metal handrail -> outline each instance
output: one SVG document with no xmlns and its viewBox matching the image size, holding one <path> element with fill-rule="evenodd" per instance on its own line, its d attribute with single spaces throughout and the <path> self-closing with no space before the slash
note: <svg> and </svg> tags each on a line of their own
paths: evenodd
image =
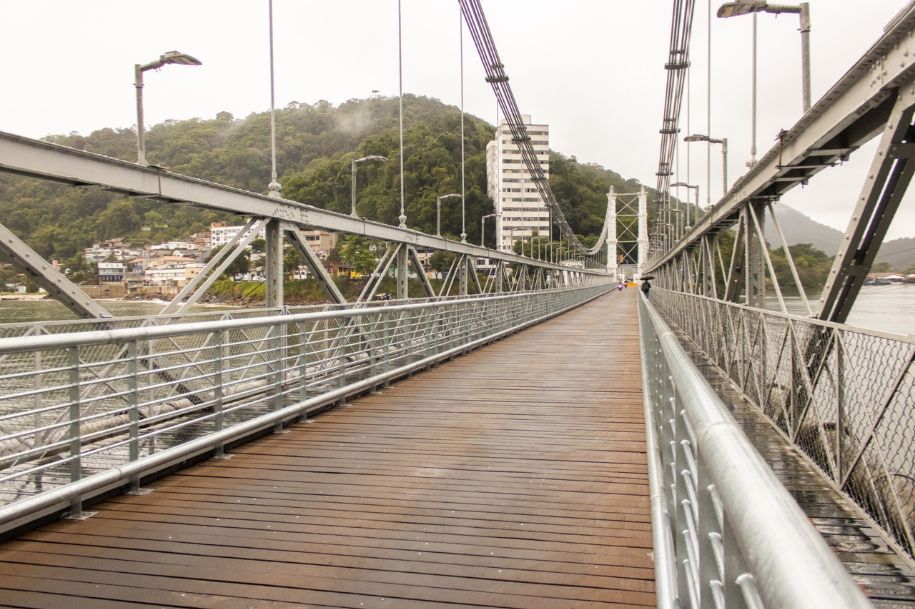
<svg viewBox="0 0 915 609">
<path fill-rule="evenodd" d="M 658 607 L 662 609 L 712 607 L 772 607 L 806 609 L 861 609 L 872 606 L 793 499 L 752 446 L 724 404 L 692 362 L 665 321 L 641 294 L 639 308 L 654 535 Z"/>
</svg>

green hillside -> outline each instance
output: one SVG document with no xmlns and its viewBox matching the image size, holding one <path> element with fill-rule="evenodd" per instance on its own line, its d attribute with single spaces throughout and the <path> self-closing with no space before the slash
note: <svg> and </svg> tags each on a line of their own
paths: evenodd
<svg viewBox="0 0 915 609">
<path fill-rule="evenodd" d="M 350 205 L 350 158 L 378 153 L 390 157 L 389 163 L 361 165 L 359 173 L 359 214 L 394 224 L 399 211 L 398 121 L 396 97 L 349 101 L 336 107 L 324 101 L 312 105 L 295 103 L 277 112 L 278 167 L 285 197 L 324 208 L 348 213 Z M 45 257 L 68 259 L 93 242 L 102 238 L 125 237 L 135 242 L 155 242 L 183 237 L 208 227 L 211 221 L 229 219 L 225 214 L 143 200 L 120 197 L 99 189 L 74 188 L 0 173 L 0 212 L 4 223 Z M 223 111 L 214 118 L 172 121 L 152 126 L 147 137 L 148 162 L 183 174 L 263 193 L 269 180 L 269 113 L 254 113 L 241 120 Z M 408 225 L 428 232 L 435 231 L 435 196 L 460 189 L 460 110 L 427 97 L 405 96 L 405 184 Z M 612 185 L 619 191 L 631 191 L 639 185 L 597 165 L 578 163 L 573 156 L 551 155 L 551 183 L 574 229 L 582 235 L 597 235 L 603 222 L 608 187 Z M 468 239 L 479 242 L 479 217 L 493 209 L 486 193 L 485 147 L 493 134 L 493 126 L 473 116 L 466 117 L 466 171 Z M 48 141 L 127 160 L 135 160 L 135 131 L 107 128 L 92 133 L 48 136 Z M 443 206 L 443 232 L 460 233 L 460 206 Z"/>
</svg>

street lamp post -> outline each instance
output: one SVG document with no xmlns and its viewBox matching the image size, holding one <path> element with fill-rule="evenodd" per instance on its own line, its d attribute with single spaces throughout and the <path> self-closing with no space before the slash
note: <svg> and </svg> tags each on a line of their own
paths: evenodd
<svg viewBox="0 0 915 609">
<path fill-rule="evenodd" d="M 436 203 L 437 233 L 436 231 L 437 236 L 441 237 L 441 204 L 444 199 L 453 198 L 462 198 L 460 194 L 456 193 L 445 194 L 447 195 L 438 196 Z"/>
<path fill-rule="evenodd" d="M 379 155 L 368 155 L 358 159 L 351 159 L 351 217 L 358 217 L 356 209 L 356 185 L 357 165 L 364 162 L 378 161 L 379 162 L 385 162 L 389 160 L 387 157 Z"/>
<path fill-rule="evenodd" d="M 147 165 L 145 150 L 145 140 L 143 108 L 143 73 L 150 70 L 158 69 L 169 64 L 202 66 L 199 60 L 187 54 L 176 51 L 170 51 L 163 54 L 155 61 L 145 64 L 135 64 L 135 79 L 137 114 L 137 128 L 138 164 Z"/>
<path fill-rule="evenodd" d="M 498 214 L 492 212 L 491 214 L 483 215 L 481 218 L 481 244 L 480 242 L 481 247 L 485 247 L 485 221 L 487 218 L 494 217 Z"/>
<path fill-rule="evenodd" d="M 802 64 L 802 102 L 804 114 L 811 108 L 810 60 L 810 52 L 809 41 L 811 26 L 809 2 L 802 2 L 797 5 L 778 5 L 770 4 L 765 0 L 740 0 L 742 1 L 724 3 L 719 8 L 717 14 L 718 18 L 727 18 L 749 14 L 753 14 L 755 19 L 756 13 L 782 14 L 799 14 L 800 25 Z"/>
<path fill-rule="evenodd" d="M 670 185 L 672 187 L 684 187 L 688 189 L 688 190 L 695 189 L 695 204 L 698 209 L 699 203 L 699 185 L 691 185 L 684 182 L 677 182 Z M 686 209 L 685 220 L 685 231 L 692 227 L 689 223 L 690 219 L 689 208 L 687 205 Z"/>
<path fill-rule="evenodd" d="M 722 158 L 722 179 L 723 189 L 722 198 L 728 192 L 728 180 L 727 176 L 728 168 L 728 138 L 722 138 L 718 139 L 702 134 L 692 134 L 684 138 L 684 141 L 688 143 L 695 142 L 707 142 L 711 144 L 721 144 Z M 710 191 L 708 196 L 710 204 Z"/>
</svg>

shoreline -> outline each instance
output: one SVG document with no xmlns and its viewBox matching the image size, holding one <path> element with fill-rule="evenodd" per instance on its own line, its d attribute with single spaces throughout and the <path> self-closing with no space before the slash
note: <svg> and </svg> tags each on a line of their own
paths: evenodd
<svg viewBox="0 0 915 609">
<path fill-rule="evenodd" d="M 27 301 L 54 300 L 47 294 L 39 294 L 35 293 L 29 294 L 16 294 L 11 293 L 7 294 L 0 294 L 0 301 Z"/>
</svg>

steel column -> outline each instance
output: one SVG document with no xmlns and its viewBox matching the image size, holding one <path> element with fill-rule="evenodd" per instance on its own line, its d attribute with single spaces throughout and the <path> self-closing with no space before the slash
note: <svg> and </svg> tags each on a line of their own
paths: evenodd
<svg viewBox="0 0 915 609">
<path fill-rule="evenodd" d="M 282 221 L 272 218 L 266 225 L 265 235 L 266 245 L 265 268 L 265 281 L 266 285 L 265 298 L 265 304 L 267 308 L 277 308 L 283 306 L 283 231 Z"/>
<path fill-rule="evenodd" d="M 409 260 L 407 246 L 403 245 L 398 248 L 396 255 L 396 299 L 401 300 L 409 298 L 408 282 Z"/>
</svg>

